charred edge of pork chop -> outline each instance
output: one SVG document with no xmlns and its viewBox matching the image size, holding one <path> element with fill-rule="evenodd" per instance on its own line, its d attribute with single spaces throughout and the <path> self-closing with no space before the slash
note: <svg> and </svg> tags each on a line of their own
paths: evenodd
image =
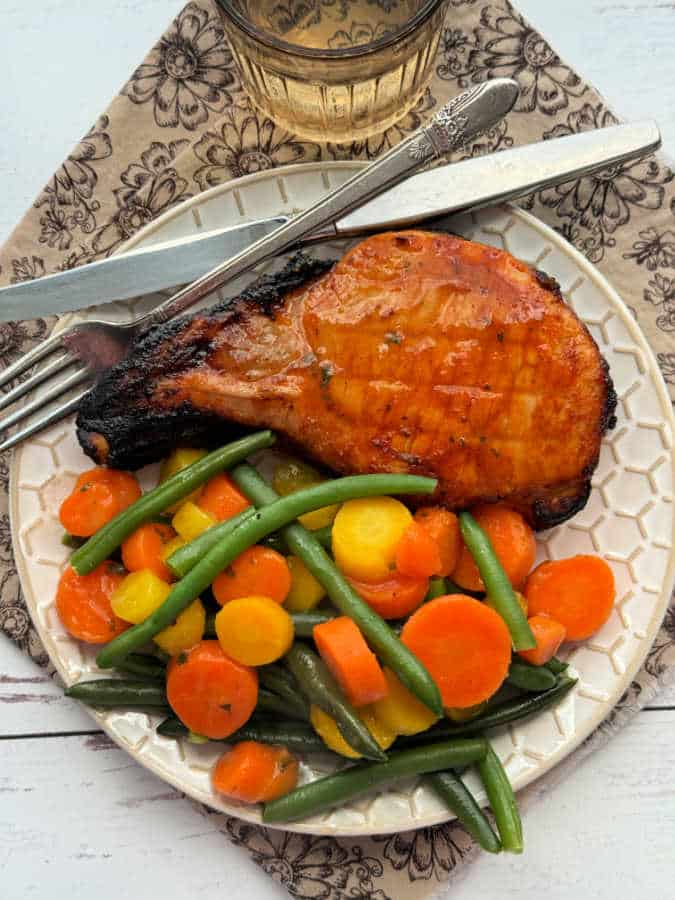
<svg viewBox="0 0 675 900">
<path fill-rule="evenodd" d="M 85 453 L 99 464 L 134 469 L 155 461 L 175 447 L 178 440 L 194 445 L 216 445 L 248 430 L 237 425 L 195 409 L 188 402 L 173 410 L 165 410 L 153 405 L 152 393 L 155 377 L 176 375 L 198 364 L 209 354 L 218 322 L 224 318 L 234 321 L 252 308 L 270 316 L 289 292 L 313 281 L 332 267 L 334 261 L 316 260 L 298 252 L 278 273 L 261 277 L 234 298 L 229 298 L 197 316 L 190 314 L 154 327 L 140 336 L 130 347 L 126 358 L 108 371 L 83 398 L 79 407 L 76 424 L 78 439 Z M 135 398 L 135 405 L 130 406 L 129 397 Z"/>
</svg>

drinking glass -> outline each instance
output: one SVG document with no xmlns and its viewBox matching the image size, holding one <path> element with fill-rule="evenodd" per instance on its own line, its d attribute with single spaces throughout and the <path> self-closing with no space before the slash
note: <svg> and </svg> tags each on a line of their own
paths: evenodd
<svg viewBox="0 0 675 900">
<path fill-rule="evenodd" d="M 217 0 L 244 88 L 256 106 L 277 122 L 299 136 L 321 141 L 345 142 L 364 138 L 383 130 L 401 118 L 417 103 L 431 76 L 448 0 Z"/>
</svg>

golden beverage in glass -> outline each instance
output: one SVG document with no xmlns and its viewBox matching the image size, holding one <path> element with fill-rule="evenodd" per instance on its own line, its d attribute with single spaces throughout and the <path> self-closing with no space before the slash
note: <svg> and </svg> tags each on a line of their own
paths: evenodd
<svg viewBox="0 0 675 900">
<path fill-rule="evenodd" d="M 245 90 L 262 111 L 290 131 L 307 138 L 322 141 L 344 142 L 363 138 L 389 127 L 416 104 L 431 76 L 448 0 L 218 0 L 225 26 Z"/>
</svg>

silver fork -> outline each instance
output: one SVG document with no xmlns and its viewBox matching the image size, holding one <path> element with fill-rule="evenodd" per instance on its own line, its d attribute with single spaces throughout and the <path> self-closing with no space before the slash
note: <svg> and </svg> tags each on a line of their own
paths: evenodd
<svg viewBox="0 0 675 900">
<path fill-rule="evenodd" d="M 497 78 L 485 83 L 458 96 L 445 106 L 423 127 L 318 202 L 175 294 L 151 312 L 125 324 L 96 319 L 79 323 L 58 334 L 52 335 L 5 369 L 0 375 L 0 388 L 59 350 L 64 351 L 56 359 L 0 398 L 0 409 L 6 408 L 40 385 L 47 385 L 47 392 L 0 419 L 0 434 L 76 388 L 81 388 L 63 403 L 51 409 L 0 443 L 0 453 L 75 411 L 94 379 L 123 358 L 136 337 L 151 325 L 164 322 L 186 310 L 205 296 L 260 263 L 287 252 L 311 235 L 317 238 L 324 228 L 323 239 L 336 235 L 334 222 L 400 182 L 417 170 L 457 149 L 497 123 L 510 111 L 518 96 L 518 86 L 513 80 Z M 58 375 L 71 369 L 65 380 L 58 381 Z"/>
</svg>

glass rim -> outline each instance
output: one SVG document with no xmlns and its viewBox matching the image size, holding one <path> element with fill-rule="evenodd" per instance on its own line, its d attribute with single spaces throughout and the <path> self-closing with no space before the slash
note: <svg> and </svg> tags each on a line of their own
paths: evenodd
<svg viewBox="0 0 675 900">
<path fill-rule="evenodd" d="M 255 26 L 236 9 L 232 0 L 215 0 L 221 11 L 227 15 L 232 22 L 254 41 L 264 44 L 269 48 L 307 59 L 345 59 L 362 57 L 391 45 L 408 36 L 420 27 L 432 13 L 445 4 L 448 0 L 426 0 L 417 12 L 396 31 L 369 43 L 355 46 L 334 49 L 328 48 L 309 48 L 280 39 L 266 31 Z"/>
</svg>

